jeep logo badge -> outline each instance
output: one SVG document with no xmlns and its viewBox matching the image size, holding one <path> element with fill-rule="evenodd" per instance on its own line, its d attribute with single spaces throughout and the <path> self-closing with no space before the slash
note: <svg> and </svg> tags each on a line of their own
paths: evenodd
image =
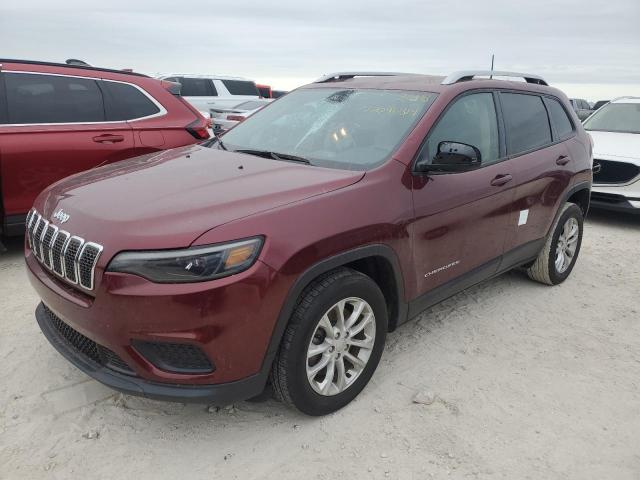
<svg viewBox="0 0 640 480">
<path fill-rule="evenodd" d="M 66 222 L 70 219 L 70 215 L 66 213 L 61 209 L 60 209 L 53 214 L 53 218 L 58 220 L 62 224 Z"/>
</svg>

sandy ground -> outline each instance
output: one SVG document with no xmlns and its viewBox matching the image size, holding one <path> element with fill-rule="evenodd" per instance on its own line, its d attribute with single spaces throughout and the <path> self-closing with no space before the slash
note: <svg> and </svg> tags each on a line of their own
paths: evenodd
<svg viewBox="0 0 640 480">
<path fill-rule="evenodd" d="M 37 327 L 32 315 L 38 300 L 27 283 L 19 242 L 12 242 L 0 262 L 0 478 L 129 478 L 304 479 L 365 478 L 422 479 L 434 478 L 575 479 L 640 479 L 640 218 L 595 212 L 587 221 L 581 257 L 569 280 L 557 288 L 534 284 L 517 271 L 468 290 L 431 309 L 390 336 L 381 364 L 368 387 L 352 405 L 326 418 L 307 418 L 272 400 L 216 410 L 207 406 L 164 403 L 116 394 L 80 373 L 51 348 Z M 430 406 L 411 402 L 417 391 L 431 393 L 436 399 Z"/>
</svg>

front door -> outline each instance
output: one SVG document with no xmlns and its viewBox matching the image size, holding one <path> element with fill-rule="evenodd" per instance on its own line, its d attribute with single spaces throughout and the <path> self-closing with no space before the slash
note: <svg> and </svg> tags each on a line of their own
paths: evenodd
<svg viewBox="0 0 640 480">
<path fill-rule="evenodd" d="M 481 154 L 481 167 L 474 170 L 458 173 L 431 174 L 414 176 L 413 191 L 415 218 L 411 228 L 418 295 L 423 295 L 458 278 L 470 274 L 473 278 L 486 277 L 496 272 L 503 251 L 514 192 L 511 188 L 511 161 L 503 160 L 505 149 L 499 133 L 495 94 L 487 91 L 464 94 L 452 103 L 429 133 L 420 153 L 420 157 L 433 160 L 440 142 L 453 141 L 472 145 L 478 148 Z"/>
</svg>

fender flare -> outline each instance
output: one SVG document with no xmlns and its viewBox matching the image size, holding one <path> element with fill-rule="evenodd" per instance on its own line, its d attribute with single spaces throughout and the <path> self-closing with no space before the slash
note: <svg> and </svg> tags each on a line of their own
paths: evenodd
<svg viewBox="0 0 640 480">
<path fill-rule="evenodd" d="M 267 379 L 274 359 L 278 350 L 287 325 L 295 307 L 297 301 L 304 289 L 315 279 L 319 276 L 334 269 L 355 261 L 370 257 L 382 257 L 390 263 L 395 279 L 398 302 L 396 325 L 406 322 L 408 311 L 408 306 L 404 294 L 404 281 L 397 254 L 390 246 L 383 244 L 372 244 L 348 250 L 322 260 L 314 264 L 298 276 L 288 292 L 275 324 L 261 370 L 261 374 Z"/>
<path fill-rule="evenodd" d="M 556 212 L 549 228 L 546 234 L 548 236 L 556 222 L 562 210 L 562 206 L 567 202 L 569 198 L 577 192 L 583 190 L 589 191 L 589 200 L 590 198 L 591 182 L 585 181 L 574 185 L 564 193 L 559 204 L 558 208 Z M 585 218 L 587 214 L 589 207 L 589 202 L 585 211 Z"/>
</svg>

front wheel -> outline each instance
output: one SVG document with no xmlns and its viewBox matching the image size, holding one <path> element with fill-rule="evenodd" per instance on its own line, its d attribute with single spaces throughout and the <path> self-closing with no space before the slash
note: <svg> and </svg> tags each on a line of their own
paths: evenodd
<svg viewBox="0 0 640 480">
<path fill-rule="evenodd" d="M 340 268 L 322 276 L 305 289 L 298 302 L 286 331 L 272 370 L 272 384 L 277 398 L 309 415 L 324 415 L 340 409 L 354 399 L 366 385 L 377 367 L 384 347 L 388 323 L 385 299 L 377 284 L 368 276 L 347 268 Z"/>
<path fill-rule="evenodd" d="M 550 285 L 556 285 L 566 280 L 575 265 L 581 246 L 583 231 L 583 217 L 582 210 L 575 204 L 566 202 L 545 243 L 544 247 L 533 264 L 527 270 L 528 276 L 533 280 Z"/>
</svg>

